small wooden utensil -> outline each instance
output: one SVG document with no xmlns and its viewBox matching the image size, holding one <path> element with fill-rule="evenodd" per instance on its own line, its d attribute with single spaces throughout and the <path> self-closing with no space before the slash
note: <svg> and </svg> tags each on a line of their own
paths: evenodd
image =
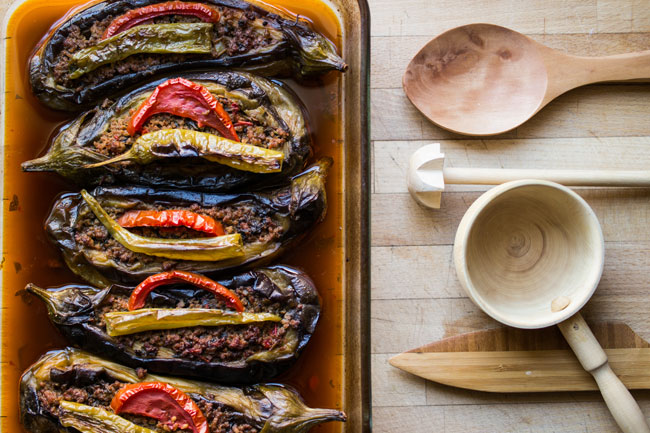
<svg viewBox="0 0 650 433">
<path fill-rule="evenodd" d="M 407 179 L 408 189 L 412 197 L 423 206 L 434 209 L 440 208 L 441 196 L 446 184 L 496 185 L 514 180 L 533 179 L 546 180 L 569 186 L 641 187 L 650 187 L 650 171 L 602 170 L 569 170 L 547 169 L 503 169 L 444 167 L 444 154 L 440 152 L 440 143 L 433 143 L 419 148 L 410 158 Z"/>
<path fill-rule="evenodd" d="M 585 370 L 592 374 L 615 420 L 624 432 L 650 432 L 644 416 L 634 399 L 609 366 L 607 356 L 578 311 L 589 299 L 597 287 L 603 270 L 604 258 L 604 240 L 600 225 L 594 212 L 582 198 L 568 188 L 551 182 L 529 180 L 509 182 L 496 187 L 479 197 L 470 207 L 461 221 L 456 235 L 454 247 L 454 261 L 459 280 L 469 297 L 485 312 L 502 323 L 519 328 L 533 329 L 557 325 Z"/>
<path fill-rule="evenodd" d="M 641 52 L 602 57 L 577 57 L 553 50 L 513 30 L 490 24 L 471 24 L 452 29 L 440 35 L 425 45 L 409 64 L 403 78 L 403 86 L 407 96 L 416 107 L 433 122 L 450 131 L 470 135 L 493 135 L 508 131 L 522 124 L 555 98 L 573 88 L 596 82 L 629 80 L 650 78 L 650 50 Z"/>
<path fill-rule="evenodd" d="M 509 327 L 501 327 L 450 337 L 397 355 L 389 360 L 391 365 L 426 379 L 448 385 L 467 389 L 491 392 L 531 392 L 590 391 L 599 390 L 592 376 L 584 370 L 557 328 L 551 327 L 533 330 L 525 330 Z M 624 323 L 597 323 L 592 326 L 594 335 L 603 348 L 613 369 L 628 389 L 650 389 L 650 345 Z"/>
</svg>

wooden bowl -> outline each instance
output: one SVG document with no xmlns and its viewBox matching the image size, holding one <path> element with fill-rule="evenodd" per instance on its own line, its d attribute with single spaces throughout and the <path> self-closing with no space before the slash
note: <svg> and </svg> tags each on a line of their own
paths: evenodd
<svg viewBox="0 0 650 433">
<path fill-rule="evenodd" d="M 601 227 L 594 212 L 582 198 L 565 186 L 546 181 L 524 180 L 506 183 L 491 189 L 474 202 L 463 217 L 457 232 L 454 249 L 454 259 L 459 280 L 470 298 L 488 314 L 500 322 L 519 328 L 539 328 L 554 325 L 577 313 L 590 298 L 597 286 L 602 273 L 604 260 L 604 242 Z"/>
</svg>

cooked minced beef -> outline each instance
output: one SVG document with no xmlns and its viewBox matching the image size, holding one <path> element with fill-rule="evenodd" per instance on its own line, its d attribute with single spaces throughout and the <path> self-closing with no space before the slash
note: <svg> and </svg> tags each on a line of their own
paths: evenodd
<svg viewBox="0 0 650 433">
<path fill-rule="evenodd" d="M 144 358 L 157 358 L 166 357 L 158 353 L 162 349 L 173 352 L 173 357 L 191 361 L 207 362 L 223 362 L 244 361 L 253 354 L 270 350 L 276 347 L 283 339 L 288 325 L 287 321 L 283 323 L 266 323 L 261 325 L 255 324 L 236 326 L 210 327 L 196 327 L 157 331 L 149 331 L 125 336 L 115 337 L 120 343 L 132 349 L 137 356 Z"/>
<path fill-rule="evenodd" d="M 64 400 L 102 408 L 111 411 L 110 403 L 117 391 L 125 385 L 125 383 L 115 380 L 105 373 L 93 373 L 85 376 L 82 366 L 74 366 L 64 370 L 51 369 L 51 380 L 39 383 L 37 394 L 40 403 L 44 410 L 56 416 L 58 409 L 59 401 Z M 260 430 L 249 424 L 242 415 L 222 404 L 212 400 L 214 396 L 207 395 L 208 399 L 200 395 L 189 394 L 208 421 L 211 433 L 225 433 L 229 432 L 250 433 L 256 433 Z M 126 414 L 121 414 L 121 416 L 136 424 L 161 432 L 170 431 L 168 427 L 151 418 Z M 183 433 L 192 431 L 175 428 L 175 433 Z M 84 380 L 79 377 L 90 376 L 94 380 Z"/>
<path fill-rule="evenodd" d="M 70 26 L 68 34 L 63 43 L 63 48 L 57 55 L 58 61 L 52 70 L 57 84 L 71 88 L 81 88 L 99 83 L 118 75 L 142 71 L 163 63 L 171 62 L 178 63 L 191 58 L 201 59 L 207 56 L 198 54 L 167 54 L 163 55 L 149 54 L 134 55 L 113 64 L 104 65 L 89 73 L 84 75 L 77 79 L 69 79 L 69 64 L 73 54 L 79 50 L 98 44 L 105 30 L 115 17 L 109 16 L 101 21 L 94 23 L 89 30 L 84 32 L 77 26 Z M 254 30 L 248 23 L 256 19 L 256 14 L 251 11 L 243 11 L 230 8 L 218 7 L 221 17 L 219 23 L 215 25 L 212 38 L 213 49 L 208 58 L 217 58 L 225 54 L 231 56 L 243 54 L 254 49 L 265 47 L 279 42 L 270 29 L 262 33 Z M 197 17 L 175 15 L 155 18 L 152 23 L 199 22 Z"/>
<path fill-rule="evenodd" d="M 162 347 L 172 352 L 174 357 L 204 362 L 223 362 L 244 360 L 255 353 L 266 351 L 274 348 L 281 344 L 288 328 L 298 329 L 299 323 L 288 310 L 296 307 L 295 303 L 283 304 L 273 303 L 267 298 L 256 296 L 250 287 L 239 287 L 234 290 L 240 298 L 247 312 L 266 312 L 276 314 L 283 318 L 282 322 L 272 322 L 237 326 L 209 327 L 198 327 L 144 332 L 127 336 L 115 337 L 120 343 L 133 349 L 137 356 L 148 358 L 159 357 L 159 351 Z M 144 308 L 198 308 L 227 309 L 226 302 L 207 292 L 192 299 L 188 302 L 178 301 L 175 305 L 147 302 Z M 105 326 L 103 318 L 105 313 L 116 311 L 127 311 L 128 298 L 125 294 L 111 294 L 95 309 L 95 318 L 91 321 L 104 330 Z"/>
<path fill-rule="evenodd" d="M 251 206 L 244 204 L 222 207 L 203 208 L 196 203 L 188 207 L 177 207 L 173 209 L 186 209 L 200 214 L 209 216 L 220 222 L 227 234 L 240 233 L 244 243 L 269 242 L 279 240 L 284 230 L 269 215 L 269 210 L 265 209 L 260 206 Z M 108 257 L 122 263 L 131 264 L 138 262 L 149 263 L 154 259 L 150 256 L 142 253 L 136 253 L 129 250 L 114 239 L 92 212 L 88 211 L 80 217 L 75 227 L 75 241 L 87 248 L 107 252 Z M 128 229 L 134 233 L 148 237 L 177 239 L 182 238 L 194 238 L 204 236 L 202 233 L 181 227 L 175 228 L 159 228 L 143 227 Z M 124 211 L 108 207 L 103 208 L 117 221 Z M 165 263 L 167 269 L 173 269 L 176 262 L 172 260 Z M 145 210 L 164 210 L 163 206 L 151 206 Z"/>
<path fill-rule="evenodd" d="M 281 148 L 286 142 L 289 136 L 289 132 L 283 128 L 265 125 L 255 118 L 246 115 L 237 102 L 219 96 L 219 101 L 228 113 L 233 123 L 238 136 L 241 142 L 270 149 Z M 140 135 L 140 133 L 130 137 L 127 128 L 132 113 L 112 119 L 107 130 L 100 135 L 92 144 L 95 150 L 102 154 L 112 157 L 123 153 L 129 149 Z M 206 126 L 201 127 L 193 120 L 170 114 L 162 113 L 150 117 L 143 126 L 141 134 L 166 129 L 186 129 L 200 131 L 213 134 L 220 135 L 218 131 Z"/>
</svg>

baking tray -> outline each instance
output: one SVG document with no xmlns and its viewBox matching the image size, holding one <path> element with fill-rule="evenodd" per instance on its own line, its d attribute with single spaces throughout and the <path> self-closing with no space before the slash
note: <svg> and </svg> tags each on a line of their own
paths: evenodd
<svg viewBox="0 0 650 433">
<path fill-rule="evenodd" d="M 296 365 L 288 373 L 274 380 L 295 386 L 310 406 L 340 408 L 348 414 L 348 423 L 328 423 L 312 429 L 318 432 L 370 432 L 369 291 L 369 31 L 370 21 L 367 0 L 313 0 L 298 2 L 275 0 L 273 4 L 286 7 L 312 19 L 316 27 L 338 43 L 349 70 L 343 75 L 330 74 L 317 84 L 300 85 L 290 80 L 286 82 L 309 104 L 326 104 L 329 109 L 310 114 L 315 138 L 315 154 L 332 156 L 334 160 L 328 183 L 328 217 L 300 246 L 276 261 L 303 267 L 317 283 L 323 300 L 323 315 L 314 336 Z M 2 35 L 2 88 L 0 157 L 4 162 L 0 181 L 3 195 L 1 240 L 3 244 L 0 322 L 0 403 L 0 427 L 3 432 L 21 432 L 18 416 L 18 380 L 22 372 L 45 351 L 65 346 L 64 341 L 48 321 L 44 306 L 22 290 L 27 282 L 54 285 L 77 281 L 62 263 L 58 251 L 47 241 L 42 225 L 54 197 L 60 192 L 79 189 L 52 174 L 20 172 L 20 162 L 32 158 L 44 149 L 49 135 L 71 115 L 53 112 L 41 106 L 29 92 L 27 76 L 27 60 L 32 49 L 52 24 L 70 9 L 86 2 L 77 0 L 21 0 L 12 4 L 3 20 Z M 334 16 L 335 27 L 326 19 Z M 323 2 L 330 10 L 322 9 Z"/>
</svg>

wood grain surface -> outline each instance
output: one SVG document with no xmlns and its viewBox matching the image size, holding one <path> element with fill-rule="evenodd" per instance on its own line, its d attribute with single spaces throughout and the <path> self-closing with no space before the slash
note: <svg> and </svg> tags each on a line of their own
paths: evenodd
<svg viewBox="0 0 650 433">
<path fill-rule="evenodd" d="M 603 55 L 650 49 L 650 3 L 646 0 L 521 0 L 469 1 L 438 0 L 369 0 L 372 14 L 372 56 L 371 83 L 373 166 L 372 228 L 372 333 L 373 423 L 375 432 L 591 432 L 614 432 L 618 429 L 597 392 L 514 394 L 492 394 L 452 388 L 412 376 L 388 365 L 390 356 L 443 338 L 499 325 L 467 300 L 458 282 L 451 258 L 453 236 L 464 212 L 486 187 L 451 186 L 443 196 L 441 210 L 423 210 L 407 194 L 405 176 L 410 154 L 424 144 L 439 140 L 449 166 L 465 167 L 595 169 L 648 169 L 650 165 L 650 84 L 601 84 L 577 89 L 559 97 L 524 125 L 499 137 L 467 138 L 434 126 L 409 103 L 401 87 L 402 74 L 412 57 L 434 36 L 453 27 L 474 22 L 494 23 L 517 30 L 548 46 L 576 55 Z M 606 238 L 606 260 L 603 278 L 597 291 L 583 311 L 588 321 L 623 320 L 645 339 L 650 338 L 650 228 L 650 190 L 577 189 L 598 214 Z M 633 392 L 646 416 L 650 419 L 650 391 Z"/>
<path fill-rule="evenodd" d="M 409 154 L 423 144 L 439 140 L 451 166 L 524 168 L 643 169 L 650 167 L 650 84 L 601 84 L 577 89 L 558 98 L 523 126 L 501 136 L 469 139 L 435 127 L 409 103 L 401 88 L 401 76 L 411 58 L 434 36 L 452 27 L 473 22 L 488 22 L 512 28 L 548 46 L 578 55 L 604 55 L 650 48 L 650 3 L 646 0 L 464 0 L 369 0 L 372 16 L 371 114 L 373 155 L 372 200 L 372 343 L 373 431 L 378 432 L 502 433 L 511 432 L 601 433 L 618 431 L 598 393 L 490 394 L 447 387 L 409 375 L 387 364 L 389 356 L 450 336 L 496 326 L 496 322 L 478 310 L 461 291 L 451 260 L 452 240 L 457 226 L 467 207 L 487 188 L 467 186 L 450 186 L 443 197 L 440 211 L 423 210 L 406 193 L 405 175 Z M 606 265 L 601 284 L 583 312 L 588 322 L 611 320 L 627 322 L 643 339 L 650 340 L 650 190 L 578 189 L 600 217 L 606 240 Z M 646 416 L 650 417 L 650 391 L 633 392 Z M 0 16 L 6 9 L 10 0 L 0 0 Z"/>
</svg>

